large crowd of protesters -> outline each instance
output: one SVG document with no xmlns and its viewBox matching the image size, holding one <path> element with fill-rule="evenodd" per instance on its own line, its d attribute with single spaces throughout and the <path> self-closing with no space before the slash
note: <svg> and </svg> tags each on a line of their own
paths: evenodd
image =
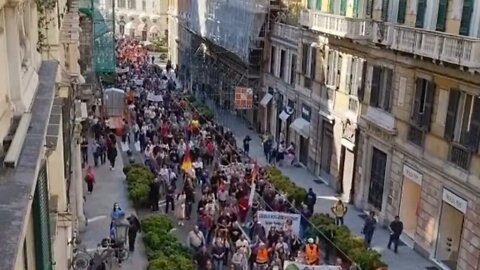
<svg viewBox="0 0 480 270">
<path fill-rule="evenodd" d="M 211 270 L 284 269 L 287 262 L 309 267 L 325 265 L 326 269 L 348 269 L 340 259 L 331 259 L 318 239 L 302 237 L 308 225 L 308 218 L 313 214 L 316 196 L 310 189 L 304 202 L 294 206 L 275 190 L 265 169 L 258 166 L 248 155 L 250 137 L 245 137 L 243 148 L 237 147 L 233 133 L 217 123 L 206 119 L 190 106 L 176 75 L 178 71 L 168 63 L 164 69 L 155 64 L 155 58 L 149 56 L 138 41 L 131 39 L 122 39 L 117 42 L 117 87 L 127 92 L 128 108 L 122 119 L 122 128 L 113 130 L 106 119 L 96 118 L 92 127 L 94 140 L 92 152 L 95 166 L 108 162 L 111 169 L 115 169 L 117 135 L 121 138 L 122 150 L 131 155 L 135 152 L 142 156 L 142 161 L 156 176 L 150 188 L 151 210 L 172 213 L 178 226 L 191 226 L 185 245 L 192 250 L 194 261 L 199 270 Z M 281 225 L 265 224 L 265 218 L 274 218 L 275 214 L 287 217 Z M 82 144 L 83 161 L 88 162 L 89 144 L 86 140 Z M 92 174 L 88 192 L 93 192 L 94 177 Z M 281 161 L 283 156 L 277 153 L 275 159 Z"/>
</svg>

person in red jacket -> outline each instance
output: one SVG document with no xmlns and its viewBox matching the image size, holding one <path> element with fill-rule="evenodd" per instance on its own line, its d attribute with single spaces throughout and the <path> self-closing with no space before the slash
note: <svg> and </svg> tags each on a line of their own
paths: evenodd
<svg viewBox="0 0 480 270">
<path fill-rule="evenodd" d="M 238 211 L 240 222 L 243 223 L 245 222 L 247 216 L 249 205 L 248 206 L 249 200 L 248 196 L 244 196 L 238 200 Z"/>
</svg>

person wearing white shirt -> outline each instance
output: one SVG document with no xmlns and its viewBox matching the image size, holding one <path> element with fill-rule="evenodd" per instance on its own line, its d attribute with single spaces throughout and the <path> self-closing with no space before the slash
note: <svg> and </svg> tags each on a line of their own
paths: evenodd
<svg viewBox="0 0 480 270">
<path fill-rule="evenodd" d="M 195 175 L 197 179 L 197 182 L 200 184 L 202 173 L 203 175 L 203 163 L 201 159 L 199 158 L 194 162 L 193 161 L 192 166 L 195 172 Z"/>
<path fill-rule="evenodd" d="M 206 244 L 205 242 L 205 238 L 202 232 L 200 231 L 198 226 L 195 226 L 193 230 L 189 232 L 188 236 L 187 237 L 187 246 L 191 248 L 191 249 L 196 252 L 201 249 L 200 248 Z"/>
<path fill-rule="evenodd" d="M 249 243 L 246 239 L 244 235 L 242 233 L 241 238 L 236 241 L 235 245 L 237 249 L 238 250 L 242 251 L 248 258 L 250 254 L 250 250 Z"/>
</svg>

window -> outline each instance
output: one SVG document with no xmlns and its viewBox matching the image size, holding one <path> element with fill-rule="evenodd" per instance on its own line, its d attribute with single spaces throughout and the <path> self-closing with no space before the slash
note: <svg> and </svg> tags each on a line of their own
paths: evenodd
<svg viewBox="0 0 480 270">
<path fill-rule="evenodd" d="M 415 93 L 412 114 L 411 116 L 412 124 L 426 131 L 430 127 L 431 114 L 433 106 L 434 93 L 435 87 L 434 83 L 425 79 L 421 78 L 417 78 L 416 81 Z"/>
<path fill-rule="evenodd" d="M 286 51 L 284 50 L 280 50 L 280 67 L 279 77 L 285 80 L 286 80 L 285 75 L 286 65 L 285 67 L 286 59 Z"/>
<path fill-rule="evenodd" d="M 374 0 L 366 0 L 366 7 L 365 12 L 366 18 L 371 19 L 373 14 L 373 6 Z"/>
<path fill-rule="evenodd" d="M 270 73 L 275 76 L 275 64 L 276 48 L 275 46 L 271 46 L 270 63 Z"/>
<path fill-rule="evenodd" d="M 146 5 L 147 7 L 146 0 L 142 0 L 142 10 L 145 11 L 146 11 Z"/>
<path fill-rule="evenodd" d="M 294 85 L 296 80 L 296 66 L 297 58 L 296 54 L 292 54 L 291 57 L 291 61 L 290 66 L 291 64 L 290 73 L 290 79 L 289 83 L 292 85 Z"/>
<path fill-rule="evenodd" d="M 295 101 L 291 99 L 288 99 L 287 104 L 288 107 L 292 109 L 296 108 L 295 107 Z"/>
<path fill-rule="evenodd" d="M 441 32 L 445 31 L 446 23 L 448 8 L 448 0 L 439 0 L 439 6 L 437 15 L 436 30 Z"/>
<path fill-rule="evenodd" d="M 136 0 L 128 0 L 128 8 L 131 9 L 136 9 Z"/>
<path fill-rule="evenodd" d="M 357 97 L 361 91 L 360 89 L 362 86 L 362 82 L 363 66 L 365 61 L 362 59 L 354 57 L 349 57 L 348 61 L 347 62 L 347 73 L 346 80 L 347 93 L 352 96 L 356 96 Z"/>
<path fill-rule="evenodd" d="M 310 122 L 311 118 L 311 107 L 305 104 L 302 104 L 302 106 L 301 117 L 305 120 L 309 122 Z"/>
<path fill-rule="evenodd" d="M 397 23 L 404 24 L 405 22 L 406 12 L 407 4 L 407 0 L 399 0 L 398 8 L 397 19 Z"/>
<path fill-rule="evenodd" d="M 337 54 L 336 72 L 336 77 L 335 81 L 336 81 L 338 87 L 338 83 L 339 84 L 341 79 L 341 75 L 343 63 L 343 58 L 342 54 L 338 53 Z"/>
<path fill-rule="evenodd" d="M 340 14 L 341 16 L 345 16 L 346 14 L 347 4 L 347 0 L 340 0 Z"/>
<path fill-rule="evenodd" d="M 424 24 L 425 15 L 427 3 L 426 0 L 418 0 L 417 7 L 417 11 L 416 18 L 415 27 L 419 28 L 423 28 Z"/>
<path fill-rule="evenodd" d="M 370 104 L 371 106 L 379 108 L 389 112 L 391 108 L 391 90 L 392 84 L 393 70 L 385 67 L 375 66 L 374 65 L 373 69 L 371 81 Z"/>
<path fill-rule="evenodd" d="M 335 86 L 337 85 L 337 81 L 336 81 L 338 77 L 336 73 L 337 73 L 338 55 L 337 51 L 331 50 L 328 51 L 327 68 L 327 79 L 326 81 L 328 86 Z"/>
<path fill-rule="evenodd" d="M 444 135 L 447 140 L 455 142 L 467 147 L 471 152 L 477 152 L 480 139 L 480 99 L 477 97 L 467 93 L 456 90 L 451 90 L 450 93 L 449 102 L 445 127 L 445 133 Z"/>
<path fill-rule="evenodd" d="M 387 154 L 374 147 L 372 155 L 372 162 L 370 176 L 369 190 L 368 199 L 368 203 L 375 207 L 377 210 L 381 210 L 383 201 L 383 196 L 384 186 L 386 167 L 387 158 Z"/>
<path fill-rule="evenodd" d="M 118 0 L 118 5 L 117 3 L 118 8 L 126 8 L 126 0 Z"/>
<path fill-rule="evenodd" d="M 302 46 L 302 74 L 306 75 L 308 71 L 309 53 L 309 45 L 304 43 Z"/>
<path fill-rule="evenodd" d="M 382 1 L 381 12 L 381 20 L 384 21 L 388 21 L 389 19 L 388 12 L 389 14 L 389 0 L 384 0 Z"/>
<path fill-rule="evenodd" d="M 463 3 L 462 16 L 460 24 L 460 32 L 459 30 L 460 35 L 463 35 L 468 36 L 470 32 L 470 27 L 472 16 L 474 4 L 474 0 L 464 0 Z"/>
</svg>

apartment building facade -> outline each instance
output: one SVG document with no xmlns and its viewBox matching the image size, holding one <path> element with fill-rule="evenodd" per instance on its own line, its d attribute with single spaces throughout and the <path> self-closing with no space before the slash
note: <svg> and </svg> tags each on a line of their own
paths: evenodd
<svg viewBox="0 0 480 270">
<path fill-rule="evenodd" d="M 68 269 L 72 254 L 71 241 L 76 221 L 69 194 L 69 184 L 72 180 L 70 171 L 75 169 L 70 158 L 71 134 L 69 103 L 74 83 L 80 81 L 78 46 L 79 25 L 78 4 L 74 1 L 49 1 L 39 2 L 31 0 L 19 1 L 1 0 L 0 5 L 0 58 L 5 60 L 0 68 L 0 147 L 0 206 L 2 218 L 0 222 L 0 235 L 2 242 L 0 248 L 2 269 Z"/>
<path fill-rule="evenodd" d="M 358 146 L 353 199 L 356 206 L 366 210 L 376 210 L 382 223 L 390 221 L 398 214 L 403 221 L 405 227 L 402 239 L 407 245 L 416 249 L 445 269 L 480 269 L 480 200 L 480 157 L 479 153 L 480 127 L 479 50 L 480 3 L 468 0 L 462 1 L 356 1 L 340 1 L 309 1 L 300 16 L 300 25 L 328 38 L 328 47 L 364 60 L 361 86 L 357 95 L 360 109 Z M 344 80 L 349 78 L 343 73 Z"/>
</svg>

